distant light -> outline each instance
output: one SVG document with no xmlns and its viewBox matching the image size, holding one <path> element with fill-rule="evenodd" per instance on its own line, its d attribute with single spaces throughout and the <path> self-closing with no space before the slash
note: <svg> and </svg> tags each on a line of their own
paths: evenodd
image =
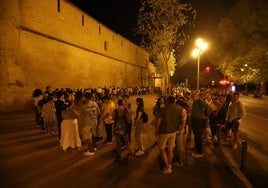
<svg viewBox="0 0 268 188">
<path fill-rule="evenodd" d="M 225 78 L 225 79 L 220 80 L 220 84 L 222 85 L 226 85 L 230 84 L 230 81 L 229 80 Z"/>
<path fill-rule="evenodd" d="M 236 90 L 236 86 L 232 86 L 231 88 L 232 92 L 235 92 Z"/>
</svg>

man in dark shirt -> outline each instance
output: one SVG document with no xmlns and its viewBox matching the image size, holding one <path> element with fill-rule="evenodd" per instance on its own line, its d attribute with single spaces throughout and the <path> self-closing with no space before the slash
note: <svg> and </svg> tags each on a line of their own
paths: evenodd
<svg viewBox="0 0 268 188">
<path fill-rule="evenodd" d="M 193 134 L 194 134 L 195 148 L 196 151 L 192 153 L 192 156 L 195 157 L 203 157 L 202 140 L 202 134 L 203 130 L 202 128 L 203 118 L 204 112 L 207 106 L 206 103 L 199 98 L 199 94 L 197 93 L 193 93 L 192 96 L 193 101 L 191 115 L 191 122 Z"/>
<path fill-rule="evenodd" d="M 62 114 L 62 110 L 63 110 L 65 104 L 64 101 L 64 93 L 60 91 L 56 93 L 57 97 L 57 100 L 55 102 L 56 115 L 57 119 L 58 131 L 58 136 L 60 140 L 61 138 L 61 124 L 63 120 Z"/>
<path fill-rule="evenodd" d="M 171 164 L 173 157 L 173 149 L 175 146 L 176 134 L 176 130 L 177 130 L 180 123 L 179 109 L 177 108 L 176 108 L 174 96 L 169 96 L 167 99 L 167 103 L 163 109 L 160 112 L 157 118 L 157 125 L 156 130 L 159 135 L 159 143 L 158 145 L 161 157 L 165 165 L 165 167 L 163 171 L 164 174 L 167 174 L 172 173 Z"/>
</svg>

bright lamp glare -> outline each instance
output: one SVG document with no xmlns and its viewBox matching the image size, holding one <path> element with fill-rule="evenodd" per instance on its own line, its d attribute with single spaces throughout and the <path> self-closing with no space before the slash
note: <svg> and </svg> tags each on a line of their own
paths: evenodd
<svg viewBox="0 0 268 188">
<path fill-rule="evenodd" d="M 192 52 L 192 56 L 195 57 L 197 57 L 199 54 L 199 50 L 198 49 L 194 49 Z"/>
</svg>

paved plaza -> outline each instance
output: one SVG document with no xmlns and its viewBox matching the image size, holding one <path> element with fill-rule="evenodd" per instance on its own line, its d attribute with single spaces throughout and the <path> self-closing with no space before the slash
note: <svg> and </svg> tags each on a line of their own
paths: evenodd
<svg viewBox="0 0 268 188">
<path fill-rule="evenodd" d="M 76 150 L 72 152 L 63 152 L 59 145 L 59 141 L 57 136 L 52 137 L 40 132 L 39 128 L 34 124 L 34 112 L 0 113 L 0 139 L 1 149 L 0 158 L 1 162 L 0 169 L 0 188 L 44 188 L 49 187 L 62 188 L 78 188 L 82 187 L 101 188 L 122 188 L 126 187 L 133 188 L 144 187 L 148 188 L 167 187 L 178 187 L 183 188 L 189 187 L 220 188 L 226 187 L 231 188 L 248 187 L 237 175 L 221 156 L 221 153 L 210 145 L 204 145 L 204 158 L 192 158 L 190 154 L 190 149 L 187 147 L 188 164 L 184 166 L 180 166 L 172 165 L 173 173 L 166 175 L 161 173 L 163 166 L 159 156 L 158 148 L 154 145 L 154 128 L 150 123 L 146 124 L 143 133 L 145 152 L 144 156 L 126 158 L 121 161 L 115 161 L 115 141 L 110 145 L 103 144 L 103 140 L 98 142 L 98 149 L 95 155 L 90 157 L 85 157 L 82 153 L 86 148 L 85 143 L 80 151 Z M 145 95 L 144 98 L 146 110 L 150 116 L 150 120 L 152 120 L 152 107 L 156 100 L 156 95 Z M 135 108 L 134 103 L 136 96 L 130 98 Z M 136 146 L 133 138 L 132 149 Z M 135 128 L 132 129 L 134 134 Z"/>
</svg>

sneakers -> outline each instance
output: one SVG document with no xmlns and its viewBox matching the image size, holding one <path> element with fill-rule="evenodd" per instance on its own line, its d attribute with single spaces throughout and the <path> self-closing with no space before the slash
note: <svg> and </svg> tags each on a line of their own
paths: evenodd
<svg viewBox="0 0 268 188">
<path fill-rule="evenodd" d="M 233 144 L 232 148 L 235 149 L 237 148 L 237 144 Z"/>
<path fill-rule="evenodd" d="M 183 166 L 185 164 L 181 161 L 178 161 L 173 164 L 176 166 Z"/>
<path fill-rule="evenodd" d="M 88 151 L 87 151 L 82 153 L 84 154 L 82 155 L 88 156 L 92 156 L 96 153 Z"/>
<path fill-rule="evenodd" d="M 139 156 L 144 154 L 144 151 L 142 150 L 138 150 L 135 154 L 135 156 Z"/>
<path fill-rule="evenodd" d="M 122 145 L 121 148 L 122 150 L 126 149 L 126 145 Z"/>
<path fill-rule="evenodd" d="M 169 168 L 165 168 L 162 172 L 164 174 L 168 174 L 172 173 L 171 165 Z"/>
<path fill-rule="evenodd" d="M 104 143 L 108 145 L 111 145 L 113 143 L 111 142 L 105 141 Z"/>
<path fill-rule="evenodd" d="M 192 152 L 192 156 L 195 158 L 199 158 L 203 157 L 203 154 L 195 153 L 197 152 Z"/>
</svg>

